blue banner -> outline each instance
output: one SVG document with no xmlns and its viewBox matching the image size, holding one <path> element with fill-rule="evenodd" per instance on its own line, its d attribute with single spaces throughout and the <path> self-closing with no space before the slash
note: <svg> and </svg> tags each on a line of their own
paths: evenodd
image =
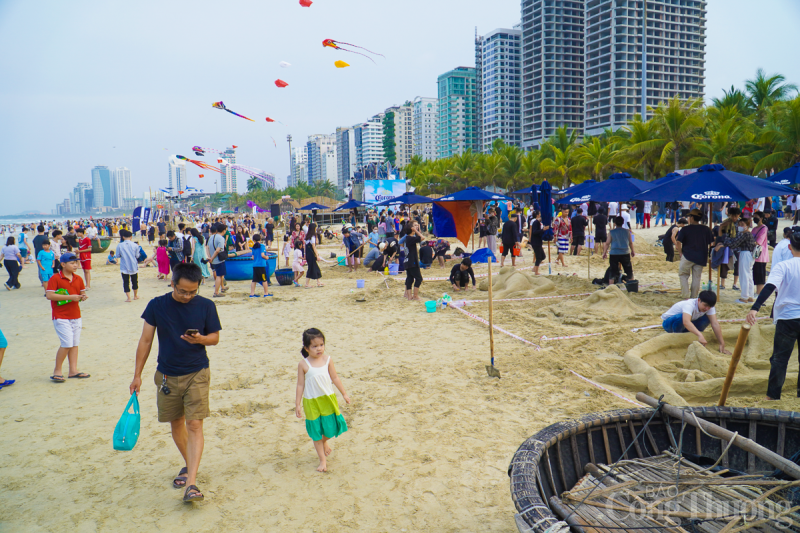
<svg viewBox="0 0 800 533">
<path fill-rule="evenodd" d="M 144 209 L 144 214 L 142 218 L 142 222 L 146 227 L 150 222 L 151 208 L 147 207 L 145 208 Z"/>
<path fill-rule="evenodd" d="M 133 233 L 138 233 L 140 230 L 140 224 L 142 211 L 142 207 L 140 206 L 135 208 L 133 212 L 132 225 L 132 229 Z"/>
</svg>

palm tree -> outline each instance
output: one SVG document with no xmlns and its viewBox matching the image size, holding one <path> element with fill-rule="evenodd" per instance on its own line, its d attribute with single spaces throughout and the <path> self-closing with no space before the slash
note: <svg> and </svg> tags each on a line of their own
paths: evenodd
<svg viewBox="0 0 800 533">
<path fill-rule="evenodd" d="M 263 185 L 261 181 L 254 177 L 250 177 L 247 182 L 247 191 L 250 192 L 258 190 L 263 189 Z"/>
<path fill-rule="evenodd" d="M 754 135 L 747 124 L 739 123 L 733 117 L 720 122 L 710 121 L 707 130 L 707 137 L 700 140 L 694 145 L 693 150 L 695 156 L 689 159 L 686 166 L 694 168 L 709 164 L 721 164 L 729 169 L 741 172 L 750 172 L 753 166 L 753 161 L 750 155 L 753 151 L 752 143 Z"/>
<path fill-rule="evenodd" d="M 569 186 L 570 180 L 577 172 L 578 167 L 576 162 L 575 151 L 571 145 L 565 152 L 560 149 L 555 147 L 550 147 L 549 151 L 553 156 L 541 160 L 540 168 L 547 176 L 557 176 L 561 177 L 561 188 L 565 189 Z"/>
<path fill-rule="evenodd" d="M 654 114 L 652 119 L 656 132 L 656 138 L 644 141 L 629 147 L 629 152 L 633 154 L 644 155 L 651 151 L 660 152 L 659 163 L 664 164 L 672 157 L 674 171 L 680 168 L 681 157 L 697 140 L 697 134 L 704 124 L 703 117 L 700 111 L 701 99 L 682 101 L 676 96 L 666 102 L 662 102 L 656 109 L 649 108 Z"/>
<path fill-rule="evenodd" d="M 588 170 L 593 180 L 600 181 L 603 177 L 605 171 L 614 168 L 614 153 L 612 145 L 608 144 L 604 145 L 601 139 L 587 137 L 581 145 L 576 149 L 576 162 L 579 167 Z"/>
<path fill-rule="evenodd" d="M 525 155 L 523 151 L 518 146 L 508 145 L 500 150 L 501 160 L 501 168 L 503 185 L 509 190 L 515 190 L 523 183 L 527 184 L 531 182 L 523 175 L 523 166 Z"/>
<path fill-rule="evenodd" d="M 757 161 L 753 172 L 758 173 L 764 170 L 782 170 L 800 161 L 800 95 L 787 102 L 777 102 L 769 114 L 768 121 L 757 142 L 763 147 L 752 155 Z"/>
<path fill-rule="evenodd" d="M 766 75 L 763 69 L 758 68 L 755 79 L 745 81 L 746 91 L 749 98 L 749 104 L 755 111 L 757 119 L 757 123 L 761 126 L 765 125 L 766 110 L 777 102 L 784 100 L 790 97 L 792 91 L 797 91 L 799 87 L 795 84 L 785 83 L 786 77 L 780 74 Z"/>
<path fill-rule="evenodd" d="M 454 155 L 449 161 L 447 174 L 452 184 L 459 188 L 467 187 L 474 175 L 477 165 L 477 158 L 470 148 L 461 154 Z"/>
<path fill-rule="evenodd" d="M 736 109 L 744 116 L 752 114 L 752 110 L 748 96 L 741 90 L 731 86 L 730 92 L 723 89 L 723 98 L 712 98 L 713 106 L 717 108 L 732 107 Z"/>
</svg>

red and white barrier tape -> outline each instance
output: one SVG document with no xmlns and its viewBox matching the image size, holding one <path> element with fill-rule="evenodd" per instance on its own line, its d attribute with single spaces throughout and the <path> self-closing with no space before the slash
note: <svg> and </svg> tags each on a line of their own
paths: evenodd
<svg viewBox="0 0 800 533">
<path fill-rule="evenodd" d="M 534 347 L 537 352 L 542 348 L 540 346 L 534 343 L 516 335 L 496 325 L 491 326 L 496 330 L 506 334 L 515 339 L 530 345 Z M 468 312 L 458 307 L 448 306 L 449 308 L 454 309 L 466 315 L 467 316 L 485 324 L 485 325 L 489 325 L 488 321 L 478 316 Z"/>
<path fill-rule="evenodd" d="M 547 337 L 544 335 L 540 337 L 540 341 L 545 341 L 562 340 L 579 338 L 586 337 L 605 335 L 606 333 L 597 333 L 577 335 L 570 336 L 554 337 Z"/>
<path fill-rule="evenodd" d="M 581 379 L 604 391 L 608 392 L 616 397 L 639 407 L 646 407 L 646 406 L 610 390 L 572 370 L 569 370 L 572 374 Z M 497 326 L 492 326 L 497 330 L 527 344 L 534 346 L 537 351 L 541 349 L 538 345 L 511 333 Z M 450 307 L 462 313 L 487 325 L 488 325 L 488 321 L 464 310 L 456 307 Z"/>
<path fill-rule="evenodd" d="M 654 325 L 643 327 L 638 328 L 634 328 L 630 331 L 637 332 L 643 330 L 655 329 L 656 328 L 660 328 L 663 326 L 660 324 L 658 325 Z M 743 322 L 747 319 L 726 319 L 724 320 L 718 320 L 718 322 L 723 323 L 728 323 Z M 770 320 L 770 317 L 757 317 L 756 321 L 757 320 Z"/>
<path fill-rule="evenodd" d="M 639 407 L 647 407 L 640 403 L 614 392 L 591 380 L 585 377 L 570 369 L 568 369 L 572 374 L 581 379 L 592 385 L 613 395 L 620 399 Z"/>
</svg>

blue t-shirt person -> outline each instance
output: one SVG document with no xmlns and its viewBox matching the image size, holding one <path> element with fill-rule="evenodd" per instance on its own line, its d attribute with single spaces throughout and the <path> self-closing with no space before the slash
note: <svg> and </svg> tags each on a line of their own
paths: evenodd
<svg viewBox="0 0 800 533">
<path fill-rule="evenodd" d="M 43 269 L 41 273 L 43 282 L 47 282 L 53 274 L 53 268 L 55 257 L 54 252 L 50 251 L 41 250 L 38 254 L 36 259 L 40 262 Z"/>
<path fill-rule="evenodd" d="M 266 251 L 264 247 L 259 243 L 251 248 L 254 260 L 253 267 L 267 267 L 267 261 L 262 255 L 262 254 L 266 255 Z"/>
<path fill-rule="evenodd" d="M 171 292 L 150 300 L 141 317 L 150 325 L 156 327 L 159 344 L 157 370 L 166 376 L 180 376 L 194 373 L 210 366 L 205 345 L 187 343 L 181 337 L 188 329 L 197 329 L 200 335 L 206 335 L 222 330 L 216 307 L 212 301 L 201 296 L 196 296 L 186 304 L 175 300 Z"/>
</svg>

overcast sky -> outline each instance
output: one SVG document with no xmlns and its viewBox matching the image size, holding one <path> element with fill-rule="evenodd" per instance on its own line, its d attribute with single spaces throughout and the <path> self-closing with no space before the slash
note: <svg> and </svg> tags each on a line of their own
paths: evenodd
<svg viewBox="0 0 800 533">
<path fill-rule="evenodd" d="M 337 126 L 352 126 L 387 108 L 418 96 L 436 96 L 436 76 L 458 65 L 473 66 L 475 25 L 481 34 L 519 22 L 519 1 L 451 0 L 315 0 L 311 8 L 302 8 L 296 0 L 161 1 L 113 2 L 106 0 L 0 0 L 0 139 L 6 162 L 0 166 L 0 215 L 29 210 L 49 212 L 80 181 L 91 182 L 91 168 L 97 164 L 131 169 L 133 193 L 138 197 L 149 187 L 166 187 L 168 154 L 190 155 L 193 144 L 218 149 L 237 144 L 237 162 L 273 172 L 283 187 L 289 168 L 288 132 L 293 135 L 295 147 L 313 133 L 333 133 Z M 789 80 L 800 84 L 800 62 L 797 57 L 800 4 L 797 0 L 708 0 L 706 97 L 716 96 L 733 84 L 739 86 L 759 68 L 785 74 Z M 321 47 L 325 38 L 353 43 L 386 55 L 374 64 L 364 57 Z M 213 174 L 188 164 L 189 185 L 214 191 Z M 212 102 L 221 100 L 232 110 L 256 120 L 255 124 L 211 107 Z M 352 67 L 336 70 L 334 60 L 346 60 Z M 277 77 L 290 83 L 285 89 L 274 87 Z M 292 68 L 279 68 L 280 60 L 292 63 Z M 266 124 L 267 115 L 284 123 Z"/>
</svg>

